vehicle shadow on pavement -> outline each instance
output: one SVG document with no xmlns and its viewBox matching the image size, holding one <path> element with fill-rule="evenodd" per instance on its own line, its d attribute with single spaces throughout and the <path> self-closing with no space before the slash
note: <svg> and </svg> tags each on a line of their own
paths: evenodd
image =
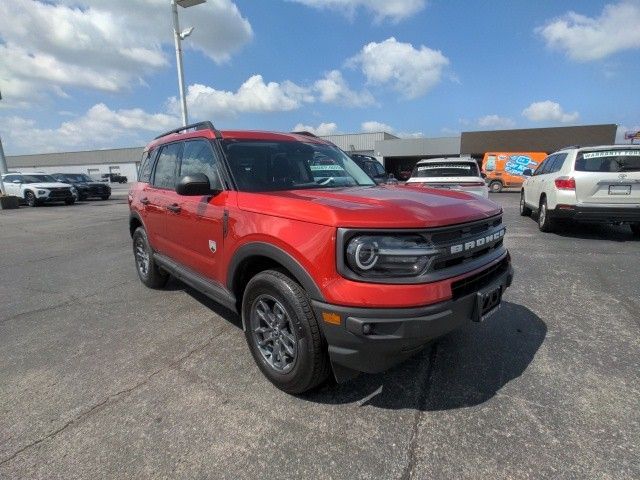
<svg viewBox="0 0 640 480">
<path fill-rule="evenodd" d="M 364 374 L 343 385 L 329 384 L 316 391 L 301 397 L 308 401 L 329 404 L 359 403 L 361 407 L 367 405 L 388 409 L 411 409 L 433 411 L 453 409 L 474 406 L 489 400 L 507 383 L 523 374 L 544 340 L 547 330 L 546 324 L 525 306 L 503 301 L 502 309 L 482 323 L 469 325 L 435 341 L 414 357 L 402 364 L 384 373 L 373 375 Z"/>
<path fill-rule="evenodd" d="M 559 222 L 556 227 L 555 233 L 560 236 L 570 238 L 582 239 L 605 240 L 619 242 L 636 241 L 640 241 L 640 238 L 633 236 L 630 228 L 626 225 L 613 225 L 599 224 Z"/>
</svg>

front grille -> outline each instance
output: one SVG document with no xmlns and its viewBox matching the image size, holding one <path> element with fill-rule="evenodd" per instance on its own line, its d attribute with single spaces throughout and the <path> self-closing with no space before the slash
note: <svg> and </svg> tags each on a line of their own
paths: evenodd
<svg viewBox="0 0 640 480">
<path fill-rule="evenodd" d="M 452 283 L 451 287 L 453 299 L 457 299 L 469 294 L 475 292 L 492 283 L 497 278 L 508 270 L 509 261 L 508 258 L 504 258 L 503 260 L 480 272 Z"/>
<path fill-rule="evenodd" d="M 56 188 L 50 188 L 49 199 L 65 199 L 71 196 L 71 192 L 70 188 L 63 187 L 60 187 Z"/>
</svg>

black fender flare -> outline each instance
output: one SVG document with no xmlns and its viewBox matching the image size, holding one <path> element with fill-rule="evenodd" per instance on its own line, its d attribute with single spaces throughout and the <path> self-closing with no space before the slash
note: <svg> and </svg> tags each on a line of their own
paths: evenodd
<svg viewBox="0 0 640 480">
<path fill-rule="evenodd" d="M 288 253 L 280 248 L 268 243 L 262 242 L 252 242 L 244 245 L 237 249 L 230 261 L 228 266 L 227 285 L 228 291 L 233 291 L 233 283 L 239 268 L 243 261 L 252 256 L 260 256 L 268 258 L 280 264 L 285 268 L 293 275 L 295 280 L 299 282 L 312 300 L 323 301 L 325 300 L 317 285 L 313 279 L 303 266 L 293 257 Z"/>
<path fill-rule="evenodd" d="M 134 212 L 130 212 L 129 219 L 129 228 L 130 226 L 131 228 L 131 223 L 134 219 L 138 221 L 142 226 L 145 231 L 147 231 L 146 225 L 141 217 L 137 212 L 133 211 Z M 130 227 L 130 233 L 132 237 L 133 232 Z"/>
</svg>

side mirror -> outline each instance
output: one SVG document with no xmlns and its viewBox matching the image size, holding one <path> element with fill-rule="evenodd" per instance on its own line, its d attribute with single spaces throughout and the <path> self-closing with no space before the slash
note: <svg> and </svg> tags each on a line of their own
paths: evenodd
<svg viewBox="0 0 640 480">
<path fill-rule="evenodd" d="M 533 173 L 531 169 L 525 169 L 523 172 L 523 176 L 528 176 L 526 177 L 532 176 Z"/>
<path fill-rule="evenodd" d="M 183 176 L 178 181 L 175 189 L 178 194 L 184 196 L 198 196 L 209 195 L 213 193 L 211 187 L 209 179 L 204 173 L 196 173 L 195 174 Z"/>
</svg>

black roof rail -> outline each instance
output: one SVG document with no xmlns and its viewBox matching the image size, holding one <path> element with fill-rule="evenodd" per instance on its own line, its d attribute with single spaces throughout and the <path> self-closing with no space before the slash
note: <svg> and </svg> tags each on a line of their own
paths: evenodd
<svg viewBox="0 0 640 480">
<path fill-rule="evenodd" d="M 310 132 L 306 131 L 293 131 L 289 133 L 300 135 L 301 135 L 318 138 L 318 136 Z"/>
<path fill-rule="evenodd" d="M 158 139 L 171 134 L 180 132 L 192 129 L 197 130 L 212 130 L 215 134 L 217 138 L 221 138 L 221 134 L 214 126 L 211 121 L 204 121 L 200 122 L 191 124 L 178 128 L 165 132 L 154 138 Z"/>
</svg>

